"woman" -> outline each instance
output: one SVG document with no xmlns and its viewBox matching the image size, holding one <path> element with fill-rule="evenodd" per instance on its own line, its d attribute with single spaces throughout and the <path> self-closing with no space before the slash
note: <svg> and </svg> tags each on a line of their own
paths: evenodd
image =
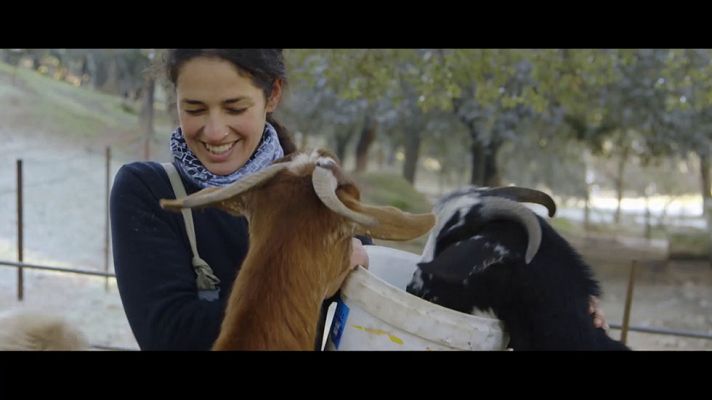
<svg viewBox="0 0 712 400">
<path fill-rule="evenodd" d="M 198 259 L 194 258 L 182 215 L 165 211 L 159 207 L 159 198 L 175 198 L 167 173 L 160 164 L 152 162 L 135 162 L 123 166 L 117 173 L 111 194 L 110 209 L 115 270 L 121 299 L 131 328 L 141 350 L 209 350 L 218 335 L 230 289 L 249 247 L 247 223 L 244 217 L 235 217 L 212 207 L 193 213 Z M 176 91 L 180 125 L 171 136 L 173 162 L 188 195 L 207 187 L 228 185 L 296 150 L 287 132 L 272 116 L 280 102 L 286 82 L 286 73 L 282 51 L 274 49 L 178 49 L 167 52 L 166 72 Z M 368 265 L 368 258 L 359 240 L 354 238 L 354 249 L 351 260 L 352 265 Z"/>
</svg>

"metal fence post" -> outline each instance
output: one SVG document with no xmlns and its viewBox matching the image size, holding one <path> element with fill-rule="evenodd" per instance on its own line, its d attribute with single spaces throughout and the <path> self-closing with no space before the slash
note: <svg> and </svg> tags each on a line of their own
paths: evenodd
<svg viewBox="0 0 712 400">
<path fill-rule="evenodd" d="M 16 160 L 17 182 L 17 232 L 18 236 L 17 241 L 17 252 L 18 260 L 21 264 L 24 260 L 23 249 L 23 191 L 22 177 L 23 179 L 22 164 L 23 166 L 21 158 Z M 24 276 L 22 267 L 18 268 L 17 283 L 17 297 L 18 301 L 22 301 L 24 297 Z"/>
<path fill-rule="evenodd" d="M 634 284 L 637 262 L 636 260 L 633 260 L 631 266 L 627 290 L 626 297 L 624 313 L 621 335 L 621 343 L 626 344 L 627 339 L 627 335 L 629 328 L 630 317 L 630 313 L 632 302 Z"/>
</svg>

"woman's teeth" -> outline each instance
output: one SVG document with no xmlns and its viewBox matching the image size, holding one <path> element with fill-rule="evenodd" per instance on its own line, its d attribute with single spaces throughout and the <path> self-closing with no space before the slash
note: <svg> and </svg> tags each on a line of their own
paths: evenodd
<svg viewBox="0 0 712 400">
<path fill-rule="evenodd" d="M 233 143 L 230 143 L 218 146 L 214 146 L 206 143 L 203 143 L 206 149 L 210 152 L 217 155 L 222 154 L 228 151 L 233 147 L 236 142 L 231 142 Z"/>
</svg>

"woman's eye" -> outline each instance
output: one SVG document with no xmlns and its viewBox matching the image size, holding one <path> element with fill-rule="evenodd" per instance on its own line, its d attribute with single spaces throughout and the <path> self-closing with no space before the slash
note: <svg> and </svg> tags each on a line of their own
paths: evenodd
<svg viewBox="0 0 712 400">
<path fill-rule="evenodd" d="M 239 114 L 243 113 L 246 109 L 247 108 L 243 108 L 239 109 L 227 109 L 227 112 L 230 114 Z"/>
<path fill-rule="evenodd" d="M 205 110 L 199 109 L 195 109 L 197 110 L 183 110 L 189 114 L 193 115 L 197 115 L 203 112 Z"/>
</svg>

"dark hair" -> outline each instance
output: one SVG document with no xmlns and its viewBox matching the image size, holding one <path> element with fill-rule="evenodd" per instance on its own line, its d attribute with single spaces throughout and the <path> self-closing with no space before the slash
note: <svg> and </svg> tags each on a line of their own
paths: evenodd
<svg viewBox="0 0 712 400">
<path fill-rule="evenodd" d="M 239 71 L 248 75 L 255 85 L 263 90 L 265 100 L 269 99 L 274 84 L 277 79 L 281 80 L 284 88 L 287 84 L 286 69 L 282 49 L 169 49 L 166 54 L 165 63 L 165 70 L 168 79 L 175 87 L 180 69 L 187 61 L 197 57 L 213 57 L 225 60 L 233 64 Z M 273 118 L 272 113 L 267 113 L 267 120 L 276 130 L 282 147 L 286 155 L 295 151 L 296 147 L 287 129 Z"/>
</svg>

